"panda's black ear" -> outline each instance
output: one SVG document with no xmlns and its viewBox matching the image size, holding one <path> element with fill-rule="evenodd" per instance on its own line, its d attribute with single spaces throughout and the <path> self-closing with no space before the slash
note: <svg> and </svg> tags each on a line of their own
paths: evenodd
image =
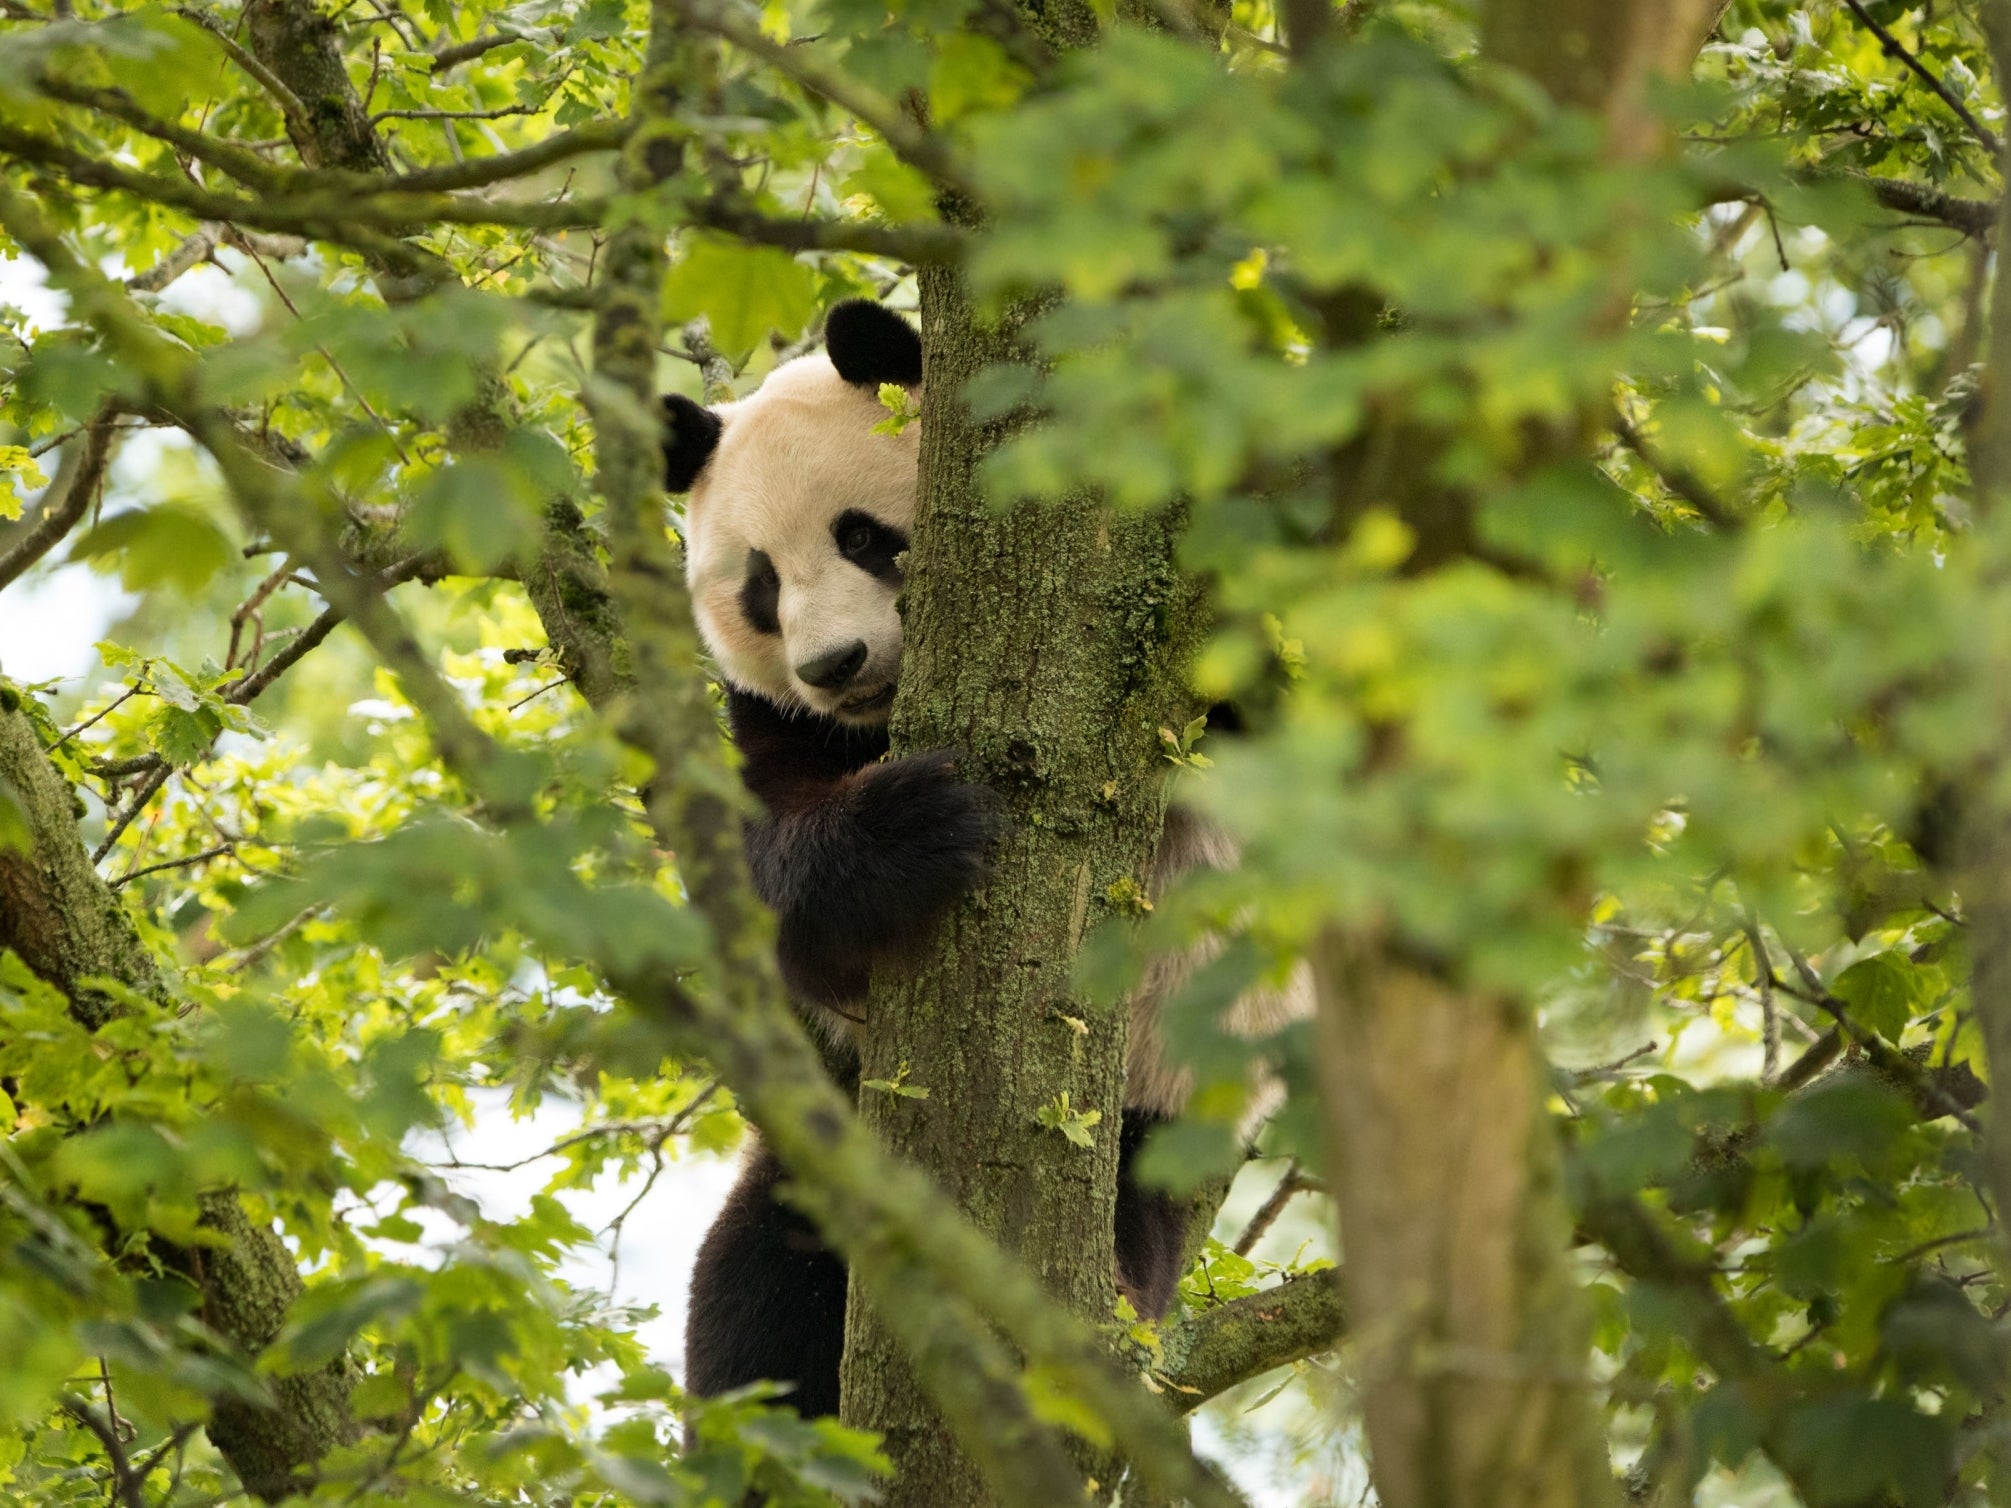
<svg viewBox="0 0 2011 1508">
<path fill-rule="evenodd" d="M 670 395 L 661 399 L 668 436 L 664 445 L 666 491 L 683 492 L 690 488 L 716 449 L 722 427 L 720 418 L 710 410 L 682 395 Z"/>
<path fill-rule="evenodd" d="M 826 344 L 831 361 L 846 382 L 877 387 L 885 382 L 914 387 L 922 381 L 922 345 L 918 333 L 905 319 L 878 303 L 863 298 L 844 301 L 831 308 L 826 321 Z"/>
</svg>

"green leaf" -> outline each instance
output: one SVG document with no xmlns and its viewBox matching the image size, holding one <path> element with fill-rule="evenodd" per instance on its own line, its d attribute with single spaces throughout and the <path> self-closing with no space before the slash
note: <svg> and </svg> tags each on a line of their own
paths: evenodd
<svg viewBox="0 0 2011 1508">
<path fill-rule="evenodd" d="M 26 447 L 15 445 L 0 445 L 0 520 L 11 520 L 20 518 L 23 505 L 23 492 L 36 490 L 46 485 L 47 479 Z"/>
<path fill-rule="evenodd" d="M 237 553 L 229 537 L 205 515 L 183 504 L 162 503 L 113 515 L 76 540 L 68 558 L 103 565 L 116 562 L 124 586 L 138 593 L 163 585 L 191 597 L 236 560 Z"/>
<path fill-rule="evenodd" d="M 680 322 L 704 315 L 709 319 L 713 336 L 721 350 L 738 355 L 748 352 L 772 331 L 792 338 L 806 326 L 815 308 L 815 278 L 810 268 L 776 248 L 750 246 L 721 237 L 693 236 L 665 281 L 663 294 L 665 318 Z"/>
<path fill-rule="evenodd" d="M 1903 956 L 1888 952 L 1858 961 L 1837 977 L 1830 989 L 1849 1006 L 1852 1018 L 1897 1045 L 1912 1016 L 1915 990 L 1921 985 L 1921 971 L 1911 968 Z"/>
</svg>

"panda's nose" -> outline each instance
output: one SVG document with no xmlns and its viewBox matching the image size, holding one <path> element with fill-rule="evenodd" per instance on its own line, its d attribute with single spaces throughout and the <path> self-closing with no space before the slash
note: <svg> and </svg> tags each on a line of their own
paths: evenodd
<svg viewBox="0 0 2011 1508">
<path fill-rule="evenodd" d="M 823 690 L 836 690 L 850 682 L 864 665 L 868 651 L 864 641 L 860 640 L 827 651 L 795 666 L 795 674 L 806 684 Z"/>
</svg>

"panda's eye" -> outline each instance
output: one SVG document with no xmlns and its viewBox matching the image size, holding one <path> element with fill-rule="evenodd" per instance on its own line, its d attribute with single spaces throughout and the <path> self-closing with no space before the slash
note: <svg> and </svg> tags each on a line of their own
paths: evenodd
<svg viewBox="0 0 2011 1508">
<path fill-rule="evenodd" d="M 771 635 L 780 633 L 779 614 L 779 575 L 770 556 L 759 550 L 751 550 L 748 557 L 747 567 L 740 594 L 740 603 L 747 621 L 758 632 Z"/>
<path fill-rule="evenodd" d="M 907 536 L 901 531 L 886 525 L 862 510 L 848 509 L 832 523 L 831 538 L 843 557 L 866 572 L 882 579 L 898 583 L 901 575 L 895 561 L 908 546 Z"/>
</svg>

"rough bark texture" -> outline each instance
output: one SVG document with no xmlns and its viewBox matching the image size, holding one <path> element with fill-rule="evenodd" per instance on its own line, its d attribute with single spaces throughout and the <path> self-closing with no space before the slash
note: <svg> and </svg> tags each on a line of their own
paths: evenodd
<svg viewBox="0 0 2011 1508">
<path fill-rule="evenodd" d="M 1958 882 L 1971 950 L 1971 995 L 1994 1085 L 2011 1082 L 2011 797 L 2001 759 L 1972 772 L 1957 793 Z M 2011 572 L 2011 387 L 2011 292 L 2000 253 L 1993 289 L 1982 416 L 1971 439 L 1980 545 L 2000 587 Z M 1987 1142 L 1987 1176 L 1998 1211 L 2011 1210 L 2011 1124 L 2000 1095 L 1991 1106 Z M 1983 12 L 2000 88 L 2011 75 L 2011 0 L 1993 0 Z M 2011 706 L 2003 705 L 2004 688 L 2011 685 L 2011 646 L 1998 637 L 1981 673 L 2001 701 L 1994 710 L 2000 750 L 2011 724 Z M 2011 193 L 2000 204 L 1996 245 L 2011 246 Z M 1999 1218 L 1999 1233 L 2007 1258 L 2011 1258 L 2011 1226 Z"/>
<path fill-rule="evenodd" d="M 1155 1372 L 1167 1391 L 1167 1401 L 1183 1412 L 1191 1411 L 1218 1394 L 1274 1368 L 1332 1349 L 1341 1340 L 1346 1320 L 1337 1272 L 1327 1270 L 1293 1276 L 1274 1288 L 1233 1301 L 1167 1326 L 1161 1333 L 1162 1360 Z"/>
<path fill-rule="evenodd" d="M 1510 1002 L 1469 995 L 1365 942 L 1328 938 L 1314 958 L 1320 996 L 1319 1045 L 1349 1308 L 1357 1317 L 1358 1366 L 1378 1494 L 1385 1508 L 1567 1508 L 1613 1501 L 1614 1486 L 1588 1385 L 1589 1336 L 1564 1241 L 1571 1224 L 1560 1186 L 1558 1153 L 1545 1105 L 1545 1069 L 1529 1014 Z"/>
<path fill-rule="evenodd" d="M 0 686 L 0 782 L 25 817 L 34 842 L 27 852 L 0 850 L 0 947 L 11 948 L 41 977 L 68 995 L 78 1019 L 95 1028 L 111 1015 L 112 1002 L 79 984 L 91 976 L 107 976 L 139 992 L 160 998 L 165 988 L 161 974 L 115 894 L 97 874 L 77 832 L 78 799 L 44 754 L 12 691 Z M 250 1492 L 270 1502 L 285 1497 L 303 1471 L 353 1434 L 348 1407 L 350 1376 L 345 1362 L 321 1370 L 269 1379 L 270 1407 L 220 1397 L 209 1425 L 210 1438 Z M 251 1359 L 273 1341 L 303 1284 L 286 1249 L 272 1229 L 252 1225 L 234 1194 L 215 1191 L 203 1198 L 203 1220 L 228 1239 L 226 1248 L 182 1250 L 155 1245 L 166 1264 L 187 1276 L 201 1292 L 201 1319 Z"/>
<path fill-rule="evenodd" d="M 894 726 L 897 749 L 961 748 L 965 775 L 1000 792 L 1011 826 L 997 848 L 991 882 L 952 916 L 926 965 L 902 978 L 877 980 L 865 1027 L 862 1076 L 928 1087 L 926 1100 L 864 1091 L 861 1114 L 897 1151 L 935 1175 L 977 1226 L 1016 1254 L 1076 1313 L 1103 1319 L 1113 1310 L 1112 1237 L 1125 1037 L 1123 1013 L 1096 1010 L 1070 994 L 1070 970 L 1085 931 L 1111 914 L 1113 886 L 1141 883 L 1163 821 L 1158 731 L 1180 704 L 1178 668 L 1191 626 L 1191 590 L 1173 569 L 1171 516 L 1116 518 L 1080 499 L 994 511 L 980 494 L 974 473 L 998 434 L 973 422 L 959 400 L 961 385 L 988 361 L 1013 358 L 1009 337 L 976 328 L 958 274 L 934 268 L 921 277 L 925 367 L 921 495 L 905 611 L 907 647 Z M 975 1471 L 919 1393 L 898 1347 L 854 1285 L 843 1379 L 844 1419 L 882 1432 L 900 1474 L 887 1500 L 892 1505 L 985 1502 Z M 1072 1110 L 1100 1112 L 1091 1149 L 1078 1148 L 1037 1118 L 1065 1094 Z"/>
</svg>

